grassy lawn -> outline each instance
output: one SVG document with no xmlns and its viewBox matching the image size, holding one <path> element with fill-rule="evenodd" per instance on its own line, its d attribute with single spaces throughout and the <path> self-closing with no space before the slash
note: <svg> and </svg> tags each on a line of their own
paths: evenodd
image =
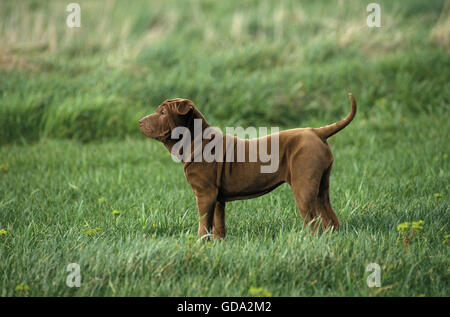
<svg viewBox="0 0 450 317">
<path fill-rule="evenodd" d="M 260 288 L 274 296 L 449 296 L 449 236 L 450 142 L 449 108 L 450 98 L 450 3 L 443 1 L 380 1 L 383 28 L 367 28 L 367 1 L 324 2 L 272 1 L 106 1 L 81 1 L 82 28 L 68 29 L 64 1 L 1 1 L 0 9 L 0 85 L 0 296 L 251 296 L 250 288 Z M 343 226 L 339 231 L 313 235 L 304 225 L 287 184 L 260 198 L 227 203 L 227 237 L 223 241 L 203 242 L 196 240 L 198 217 L 193 193 L 185 179 L 182 166 L 172 161 L 164 146 L 141 136 L 137 120 L 168 98 L 181 97 L 192 99 L 211 124 L 218 126 L 277 126 L 281 129 L 326 125 L 343 117 L 349 111 L 347 92 L 352 92 L 359 104 L 358 114 L 350 126 L 329 140 L 335 159 L 330 188 L 331 202 Z M 399 223 L 424 220 L 424 228 L 404 249 L 404 240 L 397 229 Z M 368 288 L 366 266 L 372 262 L 381 266 L 381 287 Z M 79 263 L 81 271 L 81 288 L 66 286 L 68 263 Z"/>
</svg>

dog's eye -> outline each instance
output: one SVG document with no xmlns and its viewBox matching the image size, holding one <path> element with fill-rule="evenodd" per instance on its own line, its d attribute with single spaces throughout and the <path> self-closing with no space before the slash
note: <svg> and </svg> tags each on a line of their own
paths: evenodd
<svg viewBox="0 0 450 317">
<path fill-rule="evenodd" d="M 165 111 L 163 110 L 161 110 L 161 114 L 164 115 L 165 113 Z"/>
</svg>

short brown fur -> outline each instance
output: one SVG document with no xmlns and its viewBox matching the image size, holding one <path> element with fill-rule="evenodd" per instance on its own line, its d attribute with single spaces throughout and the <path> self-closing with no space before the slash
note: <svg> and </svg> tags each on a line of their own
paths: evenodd
<svg viewBox="0 0 450 317">
<path fill-rule="evenodd" d="M 260 173 L 260 167 L 267 164 L 259 161 L 255 162 L 227 162 L 201 162 L 187 161 L 183 162 L 186 179 L 193 189 L 196 197 L 199 216 L 198 236 L 202 237 L 212 233 L 214 238 L 222 238 L 226 235 L 225 222 L 225 203 L 229 201 L 252 198 L 268 193 L 286 181 L 292 188 L 297 205 L 305 224 L 312 224 L 314 231 L 317 227 L 317 221 L 320 217 L 323 228 L 339 228 L 339 221 L 330 204 L 329 191 L 329 178 L 333 162 L 333 156 L 326 139 L 341 130 L 352 121 L 356 113 L 356 102 L 350 93 L 351 111 L 345 118 L 333 124 L 319 128 L 298 128 L 279 132 L 279 167 L 275 173 Z M 182 126 L 188 128 L 193 136 L 194 124 L 194 119 L 201 119 L 203 131 L 210 126 L 203 116 L 189 99 L 171 99 L 164 102 L 158 107 L 155 113 L 140 119 L 140 126 L 143 133 L 148 137 L 161 141 L 170 152 L 178 140 L 171 139 L 171 132 L 175 127 Z M 224 157 L 228 146 L 236 147 L 237 143 L 244 143 L 246 152 L 246 158 L 248 158 L 249 142 L 255 142 L 259 139 L 245 140 L 234 137 L 231 143 L 227 144 L 224 138 Z M 191 159 L 194 152 L 194 136 L 191 140 Z M 270 140 L 274 135 L 267 135 L 267 143 L 270 151 Z M 210 140 L 202 140 L 203 147 Z"/>
</svg>

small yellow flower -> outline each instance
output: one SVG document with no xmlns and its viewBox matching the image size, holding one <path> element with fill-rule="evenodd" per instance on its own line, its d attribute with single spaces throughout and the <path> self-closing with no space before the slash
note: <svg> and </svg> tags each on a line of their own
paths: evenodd
<svg viewBox="0 0 450 317">
<path fill-rule="evenodd" d="M 412 222 L 412 228 L 417 231 L 419 231 L 423 229 L 424 221 L 422 220 L 420 220 L 416 222 Z"/>
<path fill-rule="evenodd" d="M 30 286 L 26 284 L 22 284 L 24 283 L 17 285 L 15 289 L 15 291 L 19 291 L 28 292 L 30 290 Z"/>
<path fill-rule="evenodd" d="M 1 172 L 6 173 L 9 169 L 9 163 L 2 163 L 4 164 L 0 164 L 0 170 Z"/>
<path fill-rule="evenodd" d="M 5 236 L 6 236 L 7 232 L 5 229 L 1 229 L 0 231 L 0 235 Z"/>
<path fill-rule="evenodd" d="M 101 203 L 102 203 L 106 202 L 106 198 L 104 197 L 100 197 L 99 199 L 98 197 L 98 202 Z"/>
<path fill-rule="evenodd" d="M 116 210 L 114 210 L 113 209 L 112 214 L 116 216 L 120 215 L 120 211 Z"/>
<path fill-rule="evenodd" d="M 409 222 L 405 222 L 400 224 L 397 226 L 398 231 L 405 231 L 409 229 L 410 228 L 410 224 Z"/>
<path fill-rule="evenodd" d="M 434 193 L 434 197 L 436 198 L 440 198 L 443 196 L 439 193 Z"/>
<path fill-rule="evenodd" d="M 443 238 L 445 238 L 442 243 L 446 245 L 450 245 L 450 234 L 447 235 Z"/>
<path fill-rule="evenodd" d="M 88 229 L 83 232 L 88 236 L 91 236 L 96 234 L 102 231 L 102 228 L 100 227 L 95 227 L 97 228 Z"/>
<path fill-rule="evenodd" d="M 250 295 L 258 297 L 270 297 L 273 295 L 268 291 L 266 290 L 261 287 L 257 288 L 253 287 L 251 287 L 249 291 Z"/>
</svg>

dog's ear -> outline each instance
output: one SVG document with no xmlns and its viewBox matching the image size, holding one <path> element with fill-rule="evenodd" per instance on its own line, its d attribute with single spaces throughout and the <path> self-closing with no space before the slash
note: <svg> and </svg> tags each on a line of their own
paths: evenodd
<svg viewBox="0 0 450 317">
<path fill-rule="evenodd" d="M 175 110 L 178 115 L 183 115 L 183 116 L 188 114 L 192 111 L 193 111 L 195 106 L 194 106 L 193 102 L 188 99 L 178 99 L 175 105 Z"/>
</svg>

